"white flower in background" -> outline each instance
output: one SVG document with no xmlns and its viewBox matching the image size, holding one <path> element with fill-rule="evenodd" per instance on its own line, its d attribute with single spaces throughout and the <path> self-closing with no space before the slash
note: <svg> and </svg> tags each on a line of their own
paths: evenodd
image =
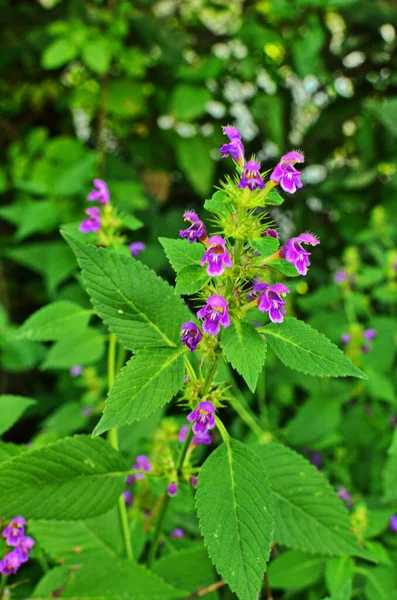
<svg viewBox="0 0 397 600">
<path fill-rule="evenodd" d="M 317 77 L 315 75 L 309 74 L 303 80 L 303 86 L 305 90 L 308 94 L 313 94 L 318 90 L 319 86 L 319 81 Z"/>
<path fill-rule="evenodd" d="M 173 128 L 175 123 L 175 121 L 173 117 L 169 115 L 162 115 L 158 117 L 157 122 L 158 127 L 163 130 L 168 130 Z"/>
<path fill-rule="evenodd" d="M 351 98 L 354 94 L 354 87 L 352 81 L 348 78 L 344 76 L 340 76 L 335 79 L 334 84 L 335 89 L 338 94 L 339 95 L 345 98 Z"/>
<path fill-rule="evenodd" d="M 229 44 L 229 46 L 234 57 L 240 60 L 245 59 L 248 55 L 248 48 L 239 40 L 232 40 Z"/>
<path fill-rule="evenodd" d="M 236 122 L 235 125 L 241 133 L 244 140 L 248 142 L 254 139 L 259 132 L 259 129 L 256 124 L 249 109 L 245 104 L 236 102 L 231 106 L 230 110 L 230 114 L 234 117 Z"/>
<path fill-rule="evenodd" d="M 174 0 L 163 0 L 156 3 L 153 7 L 153 12 L 156 17 L 161 18 L 170 16 L 175 13 L 177 4 Z"/>
<path fill-rule="evenodd" d="M 264 143 L 261 149 L 257 154 L 256 152 L 256 157 L 259 162 L 265 162 L 266 160 L 274 158 L 279 156 L 280 152 L 278 145 L 271 141 L 269 141 Z"/>
<path fill-rule="evenodd" d="M 208 114 L 210 114 L 213 118 L 218 119 L 219 119 L 223 118 L 226 113 L 226 106 L 220 102 L 215 100 L 211 100 L 206 103 L 205 108 Z"/>
<path fill-rule="evenodd" d="M 212 46 L 212 53 L 218 58 L 224 60 L 226 60 L 230 58 L 231 52 L 229 45 L 228 45 L 224 43 L 217 43 Z"/>
<path fill-rule="evenodd" d="M 200 127 L 200 131 L 201 133 L 204 137 L 208 137 L 212 135 L 214 131 L 214 127 L 213 123 L 205 123 Z"/>
<path fill-rule="evenodd" d="M 393 25 L 389 23 L 386 23 L 381 26 L 379 30 L 381 36 L 386 43 L 393 43 L 396 37 L 396 31 Z"/>
<path fill-rule="evenodd" d="M 320 91 L 315 94 L 314 95 L 312 99 L 315 106 L 319 108 L 323 108 L 327 106 L 329 102 L 329 98 L 326 92 L 322 91 Z"/>
<path fill-rule="evenodd" d="M 72 110 L 72 114 L 76 135 L 80 140 L 85 141 L 89 139 L 91 132 L 90 124 L 90 120 L 89 116 L 87 112 L 80 108 L 75 108 Z"/>
<path fill-rule="evenodd" d="M 277 86 L 275 82 L 271 78 L 269 74 L 268 74 L 266 70 L 260 70 L 257 75 L 256 79 L 256 83 L 258 87 L 262 88 L 267 94 L 271 95 L 275 94 L 277 90 Z"/>
<path fill-rule="evenodd" d="M 327 175 L 327 170 L 325 166 L 320 164 L 312 164 L 302 170 L 301 179 L 303 183 L 308 184 L 312 184 L 312 185 L 320 183 L 326 179 Z"/>
<path fill-rule="evenodd" d="M 321 200 L 317 197 L 308 197 L 306 201 L 307 206 L 314 212 L 321 212 L 323 208 L 323 204 Z"/>
<path fill-rule="evenodd" d="M 196 126 L 190 123 L 185 123 L 181 122 L 183 123 L 177 123 L 175 126 L 175 130 L 178 134 L 181 137 L 186 138 L 190 138 L 195 136 L 197 132 L 197 130 Z"/>
<path fill-rule="evenodd" d="M 215 92 L 217 91 L 219 87 L 218 83 L 214 80 L 213 79 L 209 79 L 205 81 L 205 84 L 208 90 L 214 93 Z"/>
<path fill-rule="evenodd" d="M 354 68 L 360 65 L 365 61 L 366 57 L 364 53 L 360 51 L 353 51 L 344 57 L 342 61 L 345 67 L 348 68 Z"/>
<path fill-rule="evenodd" d="M 344 122 L 342 126 L 342 130 L 345 136 L 353 136 L 357 129 L 357 126 L 353 120 L 348 120 Z"/>
</svg>

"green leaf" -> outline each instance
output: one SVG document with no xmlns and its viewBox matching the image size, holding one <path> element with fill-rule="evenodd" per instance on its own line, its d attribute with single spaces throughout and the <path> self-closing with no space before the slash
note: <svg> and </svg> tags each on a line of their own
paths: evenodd
<svg viewBox="0 0 397 600">
<path fill-rule="evenodd" d="M 284 259 L 276 259 L 267 264 L 266 267 L 268 267 L 279 273 L 280 273 L 288 277 L 296 277 L 300 276 L 295 266 Z"/>
<path fill-rule="evenodd" d="M 383 566 L 378 566 L 371 568 L 360 568 L 360 574 L 364 574 L 367 580 L 364 592 L 366 600 L 397 600 L 397 582 L 396 571 L 395 569 Z"/>
<path fill-rule="evenodd" d="M 342 351 L 327 338 L 309 325 L 293 317 L 284 318 L 283 323 L 277 324 L 272 323 L 261 329 L 261 333 L 265 334 L 267 340 L 272 349 L 285 365 L 298 371 L 315 376 L 326 376 L 335 377 L 353 376 L 366 379 L 366 375 L 357 367 L 350 360 Z"/>
<path fill-rule="evenodd" d="M 206 199 L 204 203 L 204 207 L 207 211 L 224 215 L 228 215 L 233 209 L 233 205 L 227 201 L 227 194 L 222 190 L 217 190 L 210 199 Z"/>
<path fill-rule="evenodd" d="M 0 463 L 5 462 L 27 451 L 27 447 L 11 443 L 7 443 L 0 440 Z"/>
<path fill-rule="evenodd" d="M 344 557 L 328 559 L 326 563 L 325 577 L 327 588 L 330 594 L 337 594 L 341 588 L 342 588 L 347 584 L 351 584 L 354 573 L 354 562 L 348 557 L 344 556 Z"/>
<path fill-rule="evenodd" d="M 119 212 L 118 211 L 118 215 L 121 219 L 124 226 L 131 231 L 135 231 L 143 227 L 143 222 L 139 220 L 139 219 L 132 215 Z"/>
<path fill-rule="evenodd" d="M 287 425 L 285 431 L 289 444 L 296 446 L 311 446 L 338 428 L 341 420 L 341 403 L 340 398 L 325 394 L 321 396 L 316 395 L 310 398 L 297 408 L 294 415 Z"/>
<path fill-rule="evenodd" d="M 124 119 L 129 119 L 137 117 L 139 115 L 145 114 L 146 110 L 146 100 L 147 88 L 140 83 L 126 79 L 115 78 L 111 80 L 109 87 L 108 102 L 108 108 L 110 113 Z"/>
<path fill-rule="evenodd" d="M 393 435 L 393 439 L 391 444 L 388 450 L 388 457 L 385 468 L 384 477 L 385 501 L 389 502 L 397 500 L 397 429 L 395 429 Z"/>
<path fill-rule="evenodd" d="M 78 333 L 71 336 L 66 339 L 62 339 L 56 342 L 49 351 L 41 367 L 43 369 L 68 369 L 76 365 L 81 365 L 83 366 L 95 363 L 103 356 L 105 349 L 105 336 L 94 329 L 90 328 Z"/>
<path fill-rule="evenodd" d="M 70 520 L 90 518 L 106 512 L 116 504 L 124 488 L 125 473 L 128 467 L 123 458 L 102 439 L 93 440 L 88 436 L 82 435 L 64 439 L 39 449 L 28 451 L 10 460 L 0 464 L 0 514 L 11 517 L 20 512 L 25 518 L 40 519 L 53 519 Z"/>
<path fill-rule="evenodd" d="M 30 598 L 57 598 L 54 593 L 65 587 L 68 582 L 70 574 L 70 567 L 66 565 L 62 565 L 51 569 L 45 573 L 36 586 Z"/>
<path fill-rule="evenodd" d="M 185 590 L 185 596 L 195 592 L 200 588 L 205 588 L 216 581 L 216 577 L 215 572 L 207 553 L 204 547 L 196 547 L 169 554 L 156 562 L 153 567 L 153 571 L 166 582 L 181 590 Z M 218 595 L 214 592 L 206 595 L 206 600 L 216 600 Z"/>
<path fill-rule="evenodd" d="M 190 121 L 196 119 L 205 113 L 205 106 L 208 101 L 211 100 L 211 93 L 206 87 L 186 84 L 179 84 L 171 91 L 171 97 L 170 110 L 178 121 Z"/>
<path fill-rule="evenodd" d="M 210 154 L 210 150 L 203 138 L 197 135 L 192 138 L 178 138 L 175 143 L 177 161 L 186 178 L 193 187 L 196 192 L 203 197 L 207 196 L 211 188 L 214 173 L 215 163 Z"/>
<path fill-rule="evenodd" d="M 103 75 L 108 72 L 110 66 L 112 55 L 112 50 L 110 42 L 104 37 L 103 37 L 92 40 L 88 40 L 85 44 L 82 51 L 82 59 L 87 66 L 96 73 Z"/>
<path fill-rule="evenodd" d="M 265 469 L 255 453 L 239 441 L 230 439 L 212 453 L 201 468 L 196 495 L 196 500 L 200 528 L 211 559 L 222 578 L 237 595 L 240 600 L 256 600 L 262 585 L 263 577 L 270 551 L 274 521 L 272 496 Z"/>
<path fill-rule="evenodd" d="M 5 206 L 0 209 L 0 215 L 3 219 L 17 225 L 17 230 L 15 234 L 15 240 L 20 241 L 35 233 L 45 233 L 50 232 L 56 229 L 59 222 L 60 215 L 59 207 L 52 202 L 48 201 L 36 201 L 32 202 L 19 202 Z"/>
<path fill-rule="evenodd" d="M 173 269 L 177 273 L 183 268 L 189 266 L 198 266 L 205 252 L 205 247 L 200 243 L 190 243 L 184 239 L 173 239 L 160 237 L 159 240 L 165 251 L 167 257 Z"/>
<path fill-rule="evenodd" d="M 49 556 L 56 562 L 61 561 L 71 564 L 75 564 L 78 555 L 78 562 L 84 562 L 98 558 L 105 557 L 111 558 L 121 554 L 123 547 L 123 540 L 117 506 L 108 512 L 95 518 L 78 521 L 60 521 L 38 520 L 29 522 L 29 531 Z"/>
<path fill-rule="evenodd" d="M 268 257 L 275 253 L 279 247 L 279 240 L 269 236 L 256 239 L 250 239 L 250 245 L 258 252 L 263 256 Z"/>
<path fill-rule="evenodd" d="M 171 348 L 147 348 L 131 358 L 118 375 L 107 399 L 103 416 L 94 431 L 94 435 L 98 435 L 113 427 L 119 427 L 142 419 L 171 400 L 184 384 L 184 364 L 183 357 L 184 349 L 175 350 Z"/>
<path fill-rule="evenodd" d="M 257 331 L 254 327 L 247 323 L 238 319 L 233 319 L 230 326 L 222 331 L 221 342 L 224 357 L 242 376 L 253 393 L 255 391 L 259 375 L 265 362 L 266 354 L 266 342 Z"/>
<path fill-rule="evenodd" d="M 288 551 L 273 559 L 268 568 L 269 588 L 289 590 L 299 590 L 310 586 L 316 583 L 322 576 L 324 565 L 324 558 L 309 556 L 300 552 L 294 551 Z"/>
<path fill-rule="evenodd" d="M 64 236 L 76 254 L 79 264 L 83 271 L 83 280 L 95 309 L 104 322 L 126 348 L 136 351 L 146 347 L 166 345 L 175 346 L 180 344 L 180 324 L 190 319 L 191 314 L 180 297 L 175 296 L 173 288 L 156 275 L 141 262 L 105 249 L 85 244 L 64 233 Z"/>
<path fill-rule="evenodd" d="M 290 548 L 307 552 L 333 556 L 350 555 L 368 558 L 369 554 L 363 549 L 350 531 L 349 513 L 322 473 L 304 458 L 292 450 L 278 443 L 257 447 L 257 452 L 263 460 L 271 483 L 275 504 L 275 541 Z"/>
<path fill-rule="evenodd" d="M 86 328 L 93 311 L 81 308 L 78 304 L 68 301 L 59 301 L 47 305 L 38 310 L 25 321 L 20 330 L 18 337 L 36 341 L 54 341 L 72 337 Z"/>
<path fill-rule="evenodd" d="M 266 205 L 280 205 L 284 202 L 284 198 L 274 189 L 273 189 L 267 194 L 266 199 Z"/>
<path fill-rule="evenodd" d="M 44 51 L 41 59 L 41 63 L 44 69 L 56 69 L 73 60 L 78 55 L 78 49 L 74 43 L 70 40 L 65 38 L 58 38 L 49 44 Z"/>
<path fill-rule="evenodd" d="M 191 265 L 182 268 L 178 273 L 176 278 L 175 293 L 182 295 L 187 295 L 194 294 L 202 289 L 210 281 L 210 277 L 207 274 L 205 268 L 198 265 Z"/>
<path fill-rule="evenodd" d="M 115 558 L 105 558 L 101 557 L 84 564 L 74 572 L 66 588 L 62 593 L 62 598 L 69 598 L 73 600 L 171 600 L 183 597 L 182 592 L 163 582 L 158 576 L 132 561 Z M 50 598 L 35 595 L 36 600 L 50 600 Z"/>
<path fill-rule="evenodd" d="M 28 408 L 36 403 L 36 400 L 29 398 L 16 395 L 0 395 L 0 436 L 13 426 Z"/>
</svg>

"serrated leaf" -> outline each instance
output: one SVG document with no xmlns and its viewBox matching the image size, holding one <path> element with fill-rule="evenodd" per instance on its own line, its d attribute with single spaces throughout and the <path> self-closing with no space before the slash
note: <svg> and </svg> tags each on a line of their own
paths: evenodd
<svg viewBox="0 0 397 600">
<path fill-rule="evenodd" d="M 26 397 L 15 395 L 0 395 L 0 436 L 13 426 L 28 408 L 36 403 L 36 400 Z"/>
<path fill-rule="evenodd" d="M 107 399 L 103 416 L 94 431 L 94 435 L 98 435 L 113 427 L 119 427 L 142 419 L 171 400 L 184 384 L 184 366 L 183 355 L 184 349 L 175 350 L 171 348 L 149 348 L 132 357 L 118 375 Z"/>
<path fill-rule="evenodd" d="M 68 369 L 76 365 L 87 365 L 95 363 L 103 356 L 105 349 L 105 336 L 92 328 L 87 329 L 65 339 L 58 340 L 50 349 L 41 367 L 43 369 Z"/>
<path fill-rule="evenodd" d="M 124 488 L 125 473 L 129 468 L 123 458 L 102 439 L 92 440 L 89 436 L 82 435 L 64 439 L 39 449 L 28 451 L 10 460 L 0 464 L 0 514 L 10 517 L 20 513 L 26 518 L 72 520 L 89 518 L 106 512 L 115 505 Z"/>
<path fill-rule="evenodd" d="M 204 209 L 210 212 L 224 215 L 228 215 L 233 209 L 232 203 L 227 201 L 227 194 L 223 190 L 219 190 L 213 194 L 212 198 L 205 200 L 204 205 Z"/>
<path fill-rule="evenodd" d="M 186 596 L 197 591 L 200 588 L 205 588 L 216 581 L 215 572 L 205 547 L 197 547 L 171 553 L 157 561 L 153 566 L 153 571 L 165 581 L 179 589 L 186 590 Z M 206 600 L 216 600 L 217 596 L 216 592 L 206 595 Z"/>
<path fill-rule="evenodd" d="M 295 266 L 284 259 L 276 259 L 267 264 L 266 266 L 288 277 L 296 277 L 300 276 Z"/>
<path fill-rule="evenodd" d="M 152 572 L 147 570 L 144 566 L 138 565 L 132 561 L 115 558 L 99 558 L 86 563 L 80 568 L 75 571 L 61 597 L 75 600 L 172 600 L 183 597 L 182 592 L 164 582 Z M 34 595 L 35 600 L 51 600 L 48 598 Z"/>
<path fill-rule="evenodd" d="M 27 447 L 11 443 L 7 443 L 3 441 L 0 441 L 0 463 L 5 462 L 27 451 Z"/>
<path fill-rule="evenodd" d="M 370 559 L 369 553 L 362 548 L 350 530 L 349 513 L 322 473 L 304 458 L 289 448 L 277 443 L 257 447 L 257 452 L 264 462 L 271 483 L 275 504 L 275 541 L 290 548 L 305 552 L 322 554 L 328 556 L 352 555 Z"/>
<path fill-rule="evenodd" d="M 77 556 L 80 563 L 97 558 L 106 557 L 111 558 L 122 554 L 123 540 L 117 506 L 108 512 L 95 518 L 78 521 L 59 521 L 39 520 L 31 521 L 29 525 L 29 531 L 49 556 L 55 561 L 60 561 L 75 565 Z"/>
<path fill-rule="evenodd" d="M 260 335 L 255 328 L 248 323 L 237 319 L 233 319 L 230 326 L 222 331 L 221 342 L 224 357 L 242 376 L 253 393 L 255 391 L 259 375 L 265 362 L 266 354 L 266 341 Z"/>
<path fill-rule="evenodd" d="M 108 327 L 125 347 L 136 352 L 144 347 L 166 345 L 175 346 L 180 344 L 180 325 L 191 318 L 191 314 L 180 297 L 175 296 L 173 288 L 145 266 L 141 262 L 105 249 L 82 243 L 71 236 L 63 233 L 65 238 L 72 248 L 83 271 L 83 280 L 95 309 Z"/>
<path fill-rule="evenodd" d="M 210 278 L 207 274 L 206 269 L 198 265 L 190 265 L 182 268 L 178 273 L 176 278 L 175 291 L 177 294 L 184 295 L 196 294 L 199 291 L 209 282 Z"/>
<path fill-rule="evenodd" d="M 173 269 L 177 273 L 183 268 L 188 266 L 199 265 L 201 260 L 203 257 L 205 250 L 204 246 L 200 243 L 190 243 L 184 239 L 173 239 L 160 237 L 159 240 L 165 251 L 167 257 Z"/>
<path fill-rule="evenodd" d="M 293 317 L 284 318 L 283 323 L 277 324 L 272 323 L 261 329 L 272 349 L 285 365 L 298 371 L 315 376 L 343 377 L 348 376 L 353 376 L 366 379 L 366 375 L 357 367 L 350 360 L 342 351 L 327 338 L 309 325 Z"/>
<path fill-rule="evenodd" d="M 265 257 L 269 257 L 277 251 L 279 247 L 279 240 L 269 236 L 261 238 L 253 239 L 250 240 L 250 245 L 261 255 Z"/>
<path fill-rule="evenodd" d="M 38 310 L 23 323 L 19 332 L 18 337 L 36 341 L 54 341 L 73 336 L 85 329 L 91 316 L 93 311 L 81 308 L 78 304 L 68 301 L 59 301 L 47 305 Z"/>
<path fill-rule="evenodd" d="M 265 469 L 257 455 L 245 445 L 238 441 L 230 439 L 215 450 L 204 463 L 199 474 L 196 498 L 200 528 L 211 559 L 222 578 L 237 595 L 240 600 L 256 600 L 261 587 L 272 540 L 274 518 L 272 496 Z"/>
</svg>

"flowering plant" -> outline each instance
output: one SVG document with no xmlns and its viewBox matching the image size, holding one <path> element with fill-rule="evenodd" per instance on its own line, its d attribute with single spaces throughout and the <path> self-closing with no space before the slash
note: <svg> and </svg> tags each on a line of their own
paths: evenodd
<svg viewBox="0 0 397 600">
<path fill-rule="evenodd" d="M 0 514 L 12 517 L 16 508 L 31 522 L 30 528 L 37 539 L 44 539 L 47 532 L 70 528 L 71 537 L 81 535 L 80 524 L 95 532 L 110 528 L 119 541 L 109 557 L 102 547 L 97 559 L 89 551 L 76 575 L 67 569 L 53 576 L 67 597 L 92 597 L 90 584 L 106 591 L 105 598 L 123 598 L 132 584 L 152 598 L 194 598 L 201 583 L 207 583 L 206 594 L 226 585 L 241 600 L 256 600 L 263 589 L 270 593 L 266 570 L 275 543 L 300 551 L 338 557 L 347 555 L 372 560 L 374 556 L 351 530 L 344 495 L 333 490 L 315 466 L 261 429 L 250 409 L 229 389 L 232 368 L 253 393 L 264 368 L 268 346 L 285 366 L 316 377 L 365 377 L 364 372 L 319 331 L 290 315 L 289 298 L 296 286 L 285 279 L 305 276 L 310 265 L 308 247 L 320 244 L 316 236 L 307 231 L 282 242 L 268 208 L 283 203 L 277 185 L 291 196 L 303 186 L 295 164 L 304 162 L 302 153 L 294 151 L 283 156 L 268 177 L 264 177 L 257 159 L 247 160 L 240 132 L 230 125 L 223 130 L 229 141 L 219 149 L 223 158 L 235 161 L 235 175 L 227 178 L 203 207 L 211 213 L 211 234 L 201 215 L 189 210 L 183 216 L 189 227 L 180 231 L 180 239 L 159 238 L 176 275 L 175 289 L 146 267 L 137 256 L 145 247 L 138 241 L 128 248 L 121 230 L 129 220 L 114 210 L 106 183 L 98 179 L 87 200 L 100 203 L 90 208 L 77 233 L 62 232 L 82 269 L 82 280 L 95 312 L 108 330 L 108 395 L 92 435 L 75 435 L 27 452 L 6 462 L 0 473 Z M 164 550 L 168 544 L 184 538 L 184 530 L 170 521 L 171 507 L 190 502 L 194 497 L 202 546 L 172 567 L 178 575 L 171 581 L 167 575 L 170 558 Z M 136 453 L 133 463 L 126 460 L 123 450 L 129 443 L 125 430 L 164 414 L 164 407 L 176 397 L 178 421 L 165 417 L 145 455 Z M 236 427 L 232 436 L 227 427 L 229 407 L 259 431 L 257 444 L 242 442 Z M 210 565 L 208 555 L 221 579 L 189 580 L 182 578 L 189 562 Z M 57 321 L 47 326 L 47 336 L 63 336 L 59 321 L 82 319 L 67 307 L 57 305 Z M 12 575 L 19 566 L 6 555 L 1 563 L 4 577 Z M 79 554 L 89 546 L 84 533 L 82 543 L 62 551 Z M 52 581 L 45 577 L 38 588 L 53 592 Z M 24 329 L 33 332 L 39 319 L 33 315 Z M 82 368 L 76 364 L 70 375 L 81 378 Z M 14 529 L 5 528 L 6 540 L 14 539 Z M 61 558 L 62 552 L 56 544 L 52 555 Z M 211 450 L 203 463 L 205 446 Z M 112 572 L 111 583 L 106 573 L 110 565 Z"/>
</svg>

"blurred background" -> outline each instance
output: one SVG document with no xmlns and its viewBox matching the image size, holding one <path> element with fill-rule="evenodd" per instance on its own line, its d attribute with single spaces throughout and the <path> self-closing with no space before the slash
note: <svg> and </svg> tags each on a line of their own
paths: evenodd
<svg viewBox="0 0 397 600">
<path fill-rule="evenodd" d="M 351 351 L 357 363 L 375 371 L 375 382 L 355 392 L 364 404 L 372 399 L 386 403 L 386 416 L 395 410 L 396 394 L 390 379 L 395 352 L 395 317 L 397 293 L 396 215 L 397 101 L 396 45 L 397 4 L 383 0 L 134 0 L 1 0 L 1 68 L 0 123 L 2 140 L 0 178 L 0 332 L 1 392 L 40 397 L 40 403 L 20 430 L 13 430 L 11 437 L 25 442 L 37 428 L 37 417 L 47 419 L 40 428 L 57 436 L 87 427 L 87 417 L 69 406 L 75 400 L 91 406 L 104 396 L 96 368 L 104 356 L 105 332 L 91 327 L 90 334 L 65 346 L 60 341 L 51 346 L 19 336 L 19 324 L 47 302 L 70 300 L 88 308 L 89 300 L 80 286 L 74 256 L 58 234 L 61 225 L 81 222 L 94 177 L 107 180 L 113 205 L 143 221 L 144 228 L 129 233 L 128 241 L 143 241 L 147 246 L 138 258 L 173 282 L 173 278 L 157 236 L 177 237 L 185 209 L 195 209 L 203 216 L 202 206 L 219 180 L 233 168 L 229 161 L 221 161 L 218 149 L 225 140 L 221 125 L 234 124 L 241 130 L 248 153 L 255 153 L 265 170 L 272 169 L 281 155 L 292 149 L 302 149 L 306 159 L 303 171 L 304 188 L 271 212 L 283 240 L 307 230 L 321 237 L 308 277 L 295 283 L 289 310 L 312 323 L 338 343 L 350 323 L 378 329 L 373 352 L 360 356 Z M 279 363 L 267 378 L 275 404 L 262 417 L 267 428 L 282 427 L 316 388 L 311 378 L 287 372 Z M 352 386 L 345 383 L 341 401 L 328 406 L 327 428 L 312 439 L 301 439 L 299 419 L 289 441 L 298 445 L 330 446 L 338 440 L 343 403 L 351 397 Z M 75 365 L 87 366 L 84 383 L 71 383 L 69 369 Z M 343 282 L 333 283 L 334 273 L 342 267 L 349 276 Z M 311 400 L 300 421 L 318 410 Z M 60 418 L 54 408 L 62 405 Z"/>
</svg>

